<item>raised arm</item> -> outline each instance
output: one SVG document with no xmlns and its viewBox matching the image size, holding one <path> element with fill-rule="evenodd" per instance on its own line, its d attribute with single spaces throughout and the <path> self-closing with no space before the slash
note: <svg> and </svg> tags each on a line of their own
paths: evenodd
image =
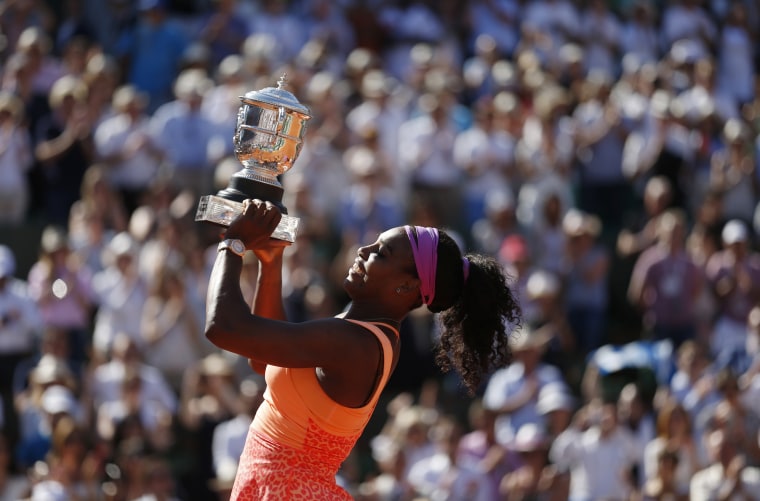
<svg viewBox="0 0 760 501">
<path fill-rule="evenodd" d="M 281 300 L 281 250 L 275 252 L 271 262 L 263 266 L 252 312 L 241 291 L 239 282 L 242 269 L 242 257 L 231 250 L 221 250 L 218 254 L 211 274 L 207 296 L 205 335 L 215 346 L 259 362 L 284 367 L 319 367 L 341 371 L 346 365 L 346 357 L 366 362 L 367 352 L 377 354 L 377 344 L 373 336 L 360 335 L 364 330 L 345 321 L 333 318 L 307 322 L 293 323 L 285 321 Z M 248 249 L 269 249 L 273 244 L 269 243 L 270 236 L 281 217 L 277 209 L 260 201 L 247 201 L 242 217 L 238 217 L 227 230 L 225 237 L 242 240 Z M 265 318 L 263 314 L 281 317 L 276 319 Z"/>
<path fill-rule="evenodd" d="M 276 320 L 287 320 L 282 298 L 282 273 L 284 248 L 289 243 L 279 240 L 271 239 L 269 247 L 261 249 L 253 249 L 259 262 L 259 270 L 257 284 L 253 304 L 253 311 L 255 315 Z M 254 371 L 263 374 L 267 364 L 250 357 L 248 363 Z"/>
</svg>

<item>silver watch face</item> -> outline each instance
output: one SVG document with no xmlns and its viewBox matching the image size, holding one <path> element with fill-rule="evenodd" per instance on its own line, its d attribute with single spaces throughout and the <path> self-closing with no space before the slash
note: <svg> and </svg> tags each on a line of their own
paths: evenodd
<svg viewBox="0 0 760 501">
<path fill-rule="evenodd" d="M 232 240 L 230 243 L 230 247 L 231 247 L 233 251 L 239 254 L 244 254 L 246 250 L 244 245 L 242 241 L 238 240 Z"/>
</svg>

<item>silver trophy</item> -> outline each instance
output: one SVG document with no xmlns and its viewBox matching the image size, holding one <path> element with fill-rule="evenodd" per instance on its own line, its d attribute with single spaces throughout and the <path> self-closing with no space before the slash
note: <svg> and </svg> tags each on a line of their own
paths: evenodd
<svg viewBox="0 0 760 501">
<path fill-rule="evenodd" d="M 232 175 L 227 187 L 214 195 L 201 196 L 195 221 L 204 221 L 228 227 L 233 219 L 242 212 L 242 202 L 246 199 L 259 199 L 271 202 L 279 208 L 283 216 L 272 237 L 294 243 L 300 219 L 287 215 L 287 210 L 282 203 L 283 189 L 278 177 L 291 169 L 302 148 L 302 140 L 307 127 L 307 122 L 311 117 L 310 110 L 298 101 L 293 94 L 284 89 L 285 79 L 283 75 L 275 87 L 268 87 L 258 91 L 251 91 L 240 97 L 241 106 L 238 112 L 236 129 L 233 141 L 236 158 L 242 163 L 244 168 Z"/>
</svg>

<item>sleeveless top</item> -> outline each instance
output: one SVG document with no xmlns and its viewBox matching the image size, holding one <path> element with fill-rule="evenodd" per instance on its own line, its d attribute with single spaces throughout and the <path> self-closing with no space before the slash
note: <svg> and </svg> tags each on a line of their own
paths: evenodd
<svg viewBox="0 0 760 501">
<path fill-rule="evenodd" d="M 336 484 L 336 475 L 342 463 L 350 453 L 371 417 L 379 398 L 390 376 L 393 360 L 393 348 L 388 338 L 375 323 L 345 319 L 370 330 L 381 343 L 383 366 L 379 380 L 368 403 L 358 408 L 349 408 L 336 403 L 324 392 L 317 379 L 315 368 L 286 368 L 267 366 L 265 376 L 267 386 L 262 403 L 251 424 L 239 465 L 231 499 L 239 501 L 260 500 L 350 500 L 348 493 Z"/>
</svg>

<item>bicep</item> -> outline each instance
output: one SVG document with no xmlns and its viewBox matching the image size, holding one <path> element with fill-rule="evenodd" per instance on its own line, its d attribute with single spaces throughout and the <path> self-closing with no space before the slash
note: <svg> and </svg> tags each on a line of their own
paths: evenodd
<svg viewBox="0 0 760 501">
<path fill-rule="evenodd" d="M 255 361 L 257 366 L 261 364 L 293 368 L 318 367 L 334 367 L 342 365 L 347 360 L 362 356 L 367 347 L 366 336 L 356 336 L 351 328 L 331 319 L 297 323 L 273 320 L 250 314 L 246 318 L 239 321 L 231 328 L 222 331 L 207 333 L 211 341 L 220 348 L 233 352 Z"/>
</svg>

